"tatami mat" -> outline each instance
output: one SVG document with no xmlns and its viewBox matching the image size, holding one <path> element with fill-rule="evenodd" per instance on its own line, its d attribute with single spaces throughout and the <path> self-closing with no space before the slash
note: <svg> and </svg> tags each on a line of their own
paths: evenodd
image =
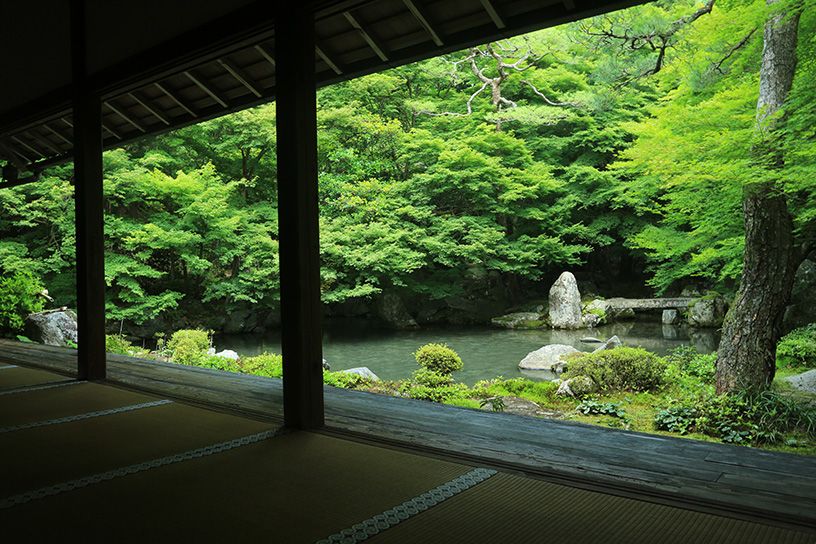
<svg viewBox="0 0 816 544">
<path fill-rule="evenodd" d="M 58 418 L 157 400 L 157 397 L 94 383 L 83 382 L 64 387 L 25 391 L 0 396 L 0 428 Z"/>
<path fill-rule="evenodd" d="M 6 530 L 27 530 L 31 538 L 44 541 L 81 535 L 83 541 L 150 542 L 258 542 L 295 543 L 313 542 L 344 528 L 350 523 L 370 517 L 468 471 L 472 467 L 309 433 L 293 433 L 227 452 L 147 471 L 0 511 L 0 525 Z"/>
<path fill-rule="evenodd" d="M 95 473 L 109 470 L 275 428 L 275 425 L 174 403 L 141 410 L 45 427 L 23 430 L 0 435 L 0 448 L 7 462 L 0 464 L 0 482 L 3 482 L 2 495 L 7 496 Z"/>
<path fill-rule="evenodd" d="M 4 391 L 27 386 L 31 386 L 66 381 L 71 378 L 41 370 L 19 367 L 3 368 L 0 371 L 0 391 Z"/>
<path fill-rule="evenodd" d="M 399 543 L 445 544 L 482 542 L 490 543 L 539 544 L 543 542 L 581 544 L 809 544 L 816 542 L 815 535 L 616 496 L 583 490 L 507 474 L 498 474 L 486 481 L 368 540 L 372 544 Z"/>
</svg>

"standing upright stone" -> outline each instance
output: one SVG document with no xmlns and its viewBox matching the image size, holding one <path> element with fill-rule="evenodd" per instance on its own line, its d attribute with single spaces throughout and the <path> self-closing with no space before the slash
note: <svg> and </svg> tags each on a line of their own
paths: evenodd
<svg viewBox="0 0 816 544">
<path fill-rule="evenodd" d="M 679 323 L 680 319 L 680 312 L 676 309 L 665 309 L 662 313 L 662 323 L 671 325 Z"/>
<path fill-rule="evenodd" d="M 574 275 L 569 272 L 563 272 L 552 286 L 549 292 L 549 313 L 550 323 L 553 328 L 560 329 L 577 329 L 583 327 L 580 295 Z"/>
</svg>

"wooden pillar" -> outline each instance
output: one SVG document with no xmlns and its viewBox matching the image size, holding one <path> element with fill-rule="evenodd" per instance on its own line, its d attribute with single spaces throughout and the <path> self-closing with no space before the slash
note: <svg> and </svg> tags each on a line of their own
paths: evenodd
<svg viewBox="0 0 816 544">
<path fill-rule="evenodd" d="M 85 0 L 71 0 L 71 42 L 73 89 L 73 155 L 75 190 L 76 266 L 76 281 L 78 328 L 78 379 L 103 380 L 106 375 L 105 329 L 105 298 L 103 208 L 102 135 L 101 102 L 99 96 L 89 87 L 87 74 L 86 23 Z"/>
<path fill-rule="evenodd" d="M 283 373 L 284 418 L 287 426 L 302 429 L 323 426 L 322 335 L 321 323 L 317 159 L 316 93 L 314 67 L 315 51 L 314 23 L 311 11 L 280 2 L 281 7 L 276 14 L 275 40 L 276 80 L 278 201 Z"/>
</svg>

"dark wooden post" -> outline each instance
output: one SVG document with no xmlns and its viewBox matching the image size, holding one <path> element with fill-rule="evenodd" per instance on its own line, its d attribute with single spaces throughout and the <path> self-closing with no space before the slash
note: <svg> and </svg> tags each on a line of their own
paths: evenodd
<svg viewBox="0 0 816 544">
<path fill-rule="evenodd" d="M 103 380 L 106 375 L 105 330 L 105 290 L 104 267 L 102 141 L 101 101 L 88 84 L 87 70 L 86 27 L 85 0 L 71 0 L 71 43 L 73 86 L 73 149 L 75 192 L 76 258 L 76 277 L 78 332 L 78 379 Z"/>
<path fill-rule="evenodd" d="M 277 137 L 277 152 L 280 276 L 281 294 L 284 418 L 287 426 L 302 429 L 323 426 L 322 343 L 319 262 L 319 233 L 317 159 L 316 92 L 314 71 L 315 45 L 313 13 L 280 1 L 281 9 L 277 10 L 275 34 Z"/>
</svg>

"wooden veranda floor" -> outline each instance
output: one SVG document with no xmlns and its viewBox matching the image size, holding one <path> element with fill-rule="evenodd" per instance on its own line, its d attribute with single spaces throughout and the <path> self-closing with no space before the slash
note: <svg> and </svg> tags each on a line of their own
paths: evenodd
<svg viewBox="0 0 816 544">
<path fill-rule="evenodd" d="M 325 393 L 327 432 L 346 437 L 353 437 L 477 465 L 509 470 L 568 485 L 741 518 L 812 529 L 816 524 L 816 459 L 747 448 L 596 427 L 576 423 L 478 411 L 327 387 Z M 281 382 L 277 380 L 146 361 L 111 355 L 108 364 L 108 382 L 168 397 L 268 418 L 281 417 Z M 76 354 L 73 350 L 0 340 L 0 362 L 47 369 L 69 376 L 75 372 Z"/>
</svg>

